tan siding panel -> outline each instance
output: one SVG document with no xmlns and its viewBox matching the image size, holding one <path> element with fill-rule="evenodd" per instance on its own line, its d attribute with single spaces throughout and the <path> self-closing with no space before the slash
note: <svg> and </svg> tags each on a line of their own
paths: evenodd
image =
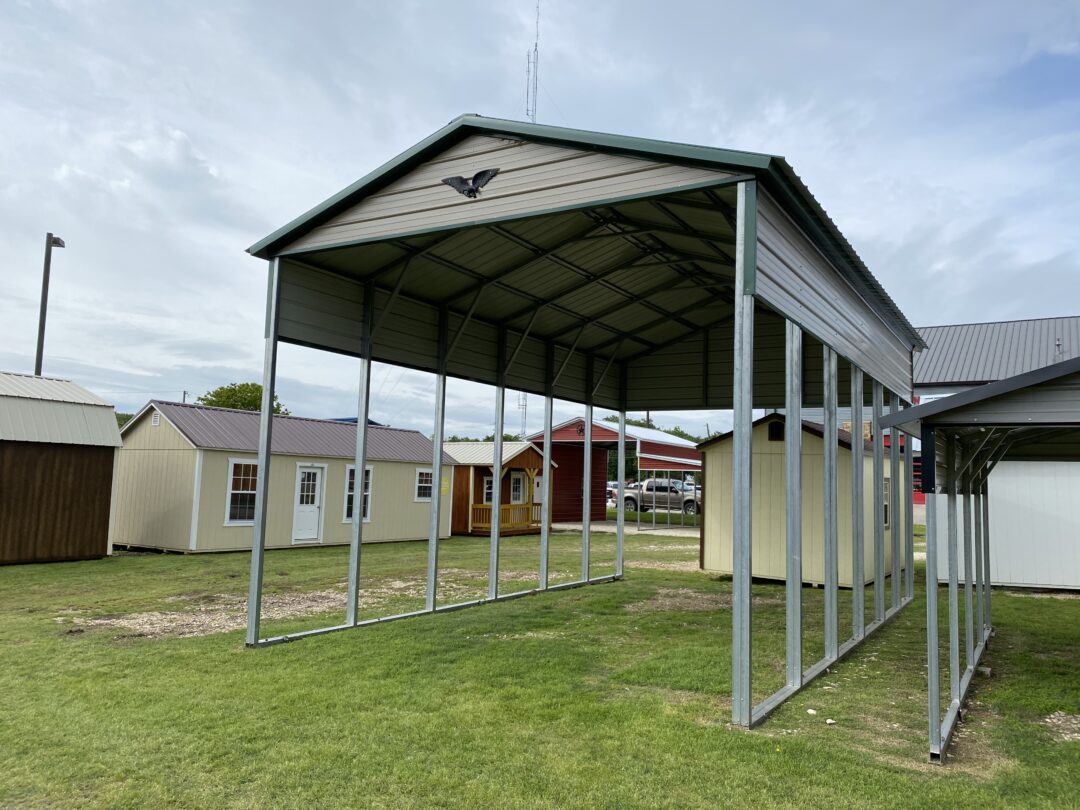
<svg viewBox="0 0 1080 810">
<path fill-rule="evenodd" d="M 267 547 L 280 548 L 291 547 L 297 464 L 325 464 L 322 511 L 322 545 L 348 544 L 351 536 L 350 524 L 344 521 L 346 468 L 349 462 L 339 458 L 307 458 L 277 455 L 272 458 L 268 507 Z M 415 470 L 423 465 L 399 462 L 375 461 L 370 464 L 372 471 L 370 521 L 363 525 L 364 542 L 377 542 L 426 538 L 428 534 L 429 503 L 414 501 Z M 253 533 L 252 526 L 225 526 L 229 458 L 256 460 L 254 455 L 205 450 L 197 551 L 250 550 Z M 442 536 L 450 536 L 451 496 L 448 492 L 442 499 Z M 444 464 L 443 477 L 448 484 L 452 477 L 453 467 Z M 314 545 L 299 542 L 296 547 Z"/>
<path fill-rule="evenodd" d="M 728 173 L 694 167 L 678 166 L 635 158 L 523 142 L 510 149 L 502 139 L 473 135 L 470 153 L 449 160 L 439 156 L 291 244 L 285 251 L 295 251 L 384 237 L 418 230 L 459 226 L 510 216 L 523 216 L 553 208 L 596 200 L 671 189 L 730 177 Z M 441 184 L 442 178 L 455 175 L 470 176 L 480 168 L 499 167 L 502 171 L 478 200 L 469 200 Z M 490 154 L 482 147 L 499 150 Z"/>
<path fill-rule="evenodd" d="M 113 543 L 182 551 L 188 548 L 190 534 L 196 451 L 166 419 L 162 418 L 158 426 L 152 426 L 151 411 L 145 413 L 136 425 L 124 433 L 124 446 L 117 454 L 113 503 Z"/>
<path fill-rule="evenodd" d="M 784 442 L 768 442 L 767 425 L 759 425 L 754 429 L 752 484 L 752 543 L 753 577 L 781 580 L 786 578 L 786 488 Z M 704 453 L 705 484 L 705 570 L 727 574 L 732 573 L 731 441 L 711 445 Z M 804 432 L 802 464 L 802 530 L 803 582 L 824 584 L 824 528 L 823 443 L 821 438 Z M 840 587 L 850 587 L 852 583 L 851 478 L 851 452 L 841 446 L 838 456 L 838 558 Z M 873 515 L 870 503 L 873 476 L 871 458 L 867 456 L 864 462 L 864 490 L 867 499 L 864 511 L 864 583 L 872 582 L 874 572 L 873 547 Z M 885 568 L 887 576 L 891 568 L 891 534 L 888 528 L 885 532 Z M 886 463 L 885 478 L 889 471 Z"/>
<path fill-rule="evenodd" d="M 768 195 L 763 193 L 759 196 L 758 219 L 757 296 L 820 340 L 826 343 L 909 402 L 912 394 L 910 349 L 903 340 L 895 336 L 884 323 Z"/>
</svg>

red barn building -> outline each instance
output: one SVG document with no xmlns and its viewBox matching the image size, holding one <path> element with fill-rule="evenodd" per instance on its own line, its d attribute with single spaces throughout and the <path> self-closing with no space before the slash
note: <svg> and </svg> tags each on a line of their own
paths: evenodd
<svg viewBox="0 0 1080 810">
<path fill-rule="evenodd" d="M 559 466 L 552 473 L 552 522 L 577 522 L 582 520 L 585 419 L 580 417 L 552 427 L 552 461 Z M 698 472 L 701 468 L 701 455 L 694 443 L 658 430 L 627 425 L 626 433 L 627 455 L 637 452 L 639 477 L 648 477 L 660 472 Z M 617 452 L 618 432 L 616 423 L 594 421 L 592 433 L 593 445 L 590 517 L 594 522 L 606 519 L 608 454 Z M 543 452 L 543 432 L 527 437 Z"/>
</svg>

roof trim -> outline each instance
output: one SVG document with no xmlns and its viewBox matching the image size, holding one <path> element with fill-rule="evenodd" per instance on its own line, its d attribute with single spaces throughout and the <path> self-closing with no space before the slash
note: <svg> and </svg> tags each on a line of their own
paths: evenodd
<svg viewBox="0 0 1080 810">
<path fill-rule="evenodd" d="M 1080 373 L 1080 357 L 1078 357 L 1000 380 L 916 406 L 883 416 L 879 423 L 883 427 L 898 427 L 909 432 L 915 426 L 928 419 L 934 424 L 944 424 L 945 420 L 933 419 L 970 405 L 1076 373 Z"/>
<path fill-rule="evenodd" d="M 818 423 L 807 420 L 801 420 L 803 431 L 819 438 L 825 439 L 824 426 Z M 786 423 L 786 415 L 778 413 L 771 413 L 751 422 L 754 428 L 770 422 Z M 703 451 L 708 447 L 732 438 L 734 430 L 732 430 L 709 439 L 697 445 L 697 449 Z M 838 429 L 837 441 L 840 446 L 850 450 L 852 447 L 851 432 Z M 864 452 L 872 452 L 872 444 L 864 441 Z M 849 438 L 844 438 L 845 434 Z"/>
<path fill-rule="evenodd" d="M 584 147 L 653 159 L 657 157 L 714 168 L 753 174 L 774 194 L 837 269 L 854 271 L 848 279 L 872 308 L 879 310 L 890 324 L 918 350 L 926 348 L 922 338 L 877 280 L 810 191 L 783 157 L 772 155 L 545 125 L 467 114 L 456 118 L 434 133 L 251 246 L 246 252 L 267 260 L 303 233 L 329 220 L 362 198 L 404 175 L 415 166 L 472 134 L 502 135 L 557 145 Z"/>
</svg>

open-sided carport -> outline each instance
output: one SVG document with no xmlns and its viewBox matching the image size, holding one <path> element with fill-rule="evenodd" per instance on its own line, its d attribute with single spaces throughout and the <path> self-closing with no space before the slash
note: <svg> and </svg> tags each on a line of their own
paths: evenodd
<svg viewBox="0 0 1080 810">
<path fill-rule="evenodd" d="M 921 438 L 923 458 L 921 488 L 926 495 L 926 567 L 929 741 L 931 760 L 942 761 L 959 718 L 977 665 L 992 634 L 990 571 L 991 540 L 988 478 L 999 461 L 1080 461 L 1080 357 L 995 382 L 885 417 L 881 424 Z M 939 663 L 940 647 L 938 615 L 938 553 L 939 531 L 935 500 L 943 494 L 947 500 L 948 625 L 949 701 L 942 715 Z M 961 645 L 959 580 L 961 563 L 963 567 L 964 635 Z M 962 513 L 962 538 L 958 533 L 958 506 Z M 1038 538 L 1032 538 L 1032 554 L 1038 554 Z"/>
<path fill-rule="evenodd" d="M 364 464 L 371 361 L 378 360 L 436 374 L 433 486 L 439 486 L 446 378 L 452 376 L 496 386 L 496 442 L 501 441 L 505 387 L 545 396 L 545 480 L 551 453 L 552 400 L 556 397 L 585 405 L 585 480 L 589 480 L 592 413 L 595 405 L 619 411 L 619 481 L 625 481 L 625 411 L 733 408 L 737 474 L 734 478 L 733 720 L 751 726 L 911 600 L 910 482 L 904 495 L 908 515 L 906 583 L 901 583 L 899 532 L 894 532 L 891 600 L 887 607 L 882 532 L 883 490 L 879 473 L 869 505 L 878 516 L 874 617 L 865 621 L 861 585 L 854 590 L 851 635 L 842 643 L 837 610 L 836 453 L 825 456 L 827 581 L 823 658 L 806 668 L 801 661 L 799 430 L 787 434 L 788 547 L 786 686 L 754 706 L 751 688 L 750 468 L 752 408 L 785 407 L 794 426 L 803 403 L 824 407 L 828 430 L 836 430 L 837 404 L 873 407 L 876 470 L 885 464 L 879 418 L 912 399 L 912 351 L 922 347 L 921 339 L 783 158 L 476 117 L 465 115 L 249 249 L 269 262 L 263 412 L 247 641 L 251 646 L 393 619 L 358 620 L 362 523 L 354 517 L 345 624 L 266 640 L 259 636 L 267 456 L 278 340 L 362 358 L 356 465 Z M 547 590 L 548 495 L 545 491 L 538 587 L 509 594 L 498 593 L 499 526 L 492 526 L 488 598 L 457 605 L 437 604 L 438 498 L 433 498 L 425 608 L 409 617 Z M 622 577 L 622 492 L 614 575 L 590 579 L 589 500 L 585 496 L 581 578 L 563 587 Z M 499 169 L 481 193 L 460 194 L 443 179 Z M 866 497 L 858 474 L 852 517 L 859 528 Z M 899 487 L 892 488 L 892 515 L 899 514 Z M 890 462 L 898 467 L 897 441 Z"/>
</svg>

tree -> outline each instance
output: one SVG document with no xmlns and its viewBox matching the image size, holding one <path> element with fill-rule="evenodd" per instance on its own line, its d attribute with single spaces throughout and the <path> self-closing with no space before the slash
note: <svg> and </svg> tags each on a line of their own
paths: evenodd
<svg viewBox="0 0 1080 810">
<path fill-rule="evenodd" d="M 253 382 L 233 383 L 216 388 L 199 397 L 196 401 L 197 404 L 250 411 L 260 411 L 263 393 L 261 384 Z M 284 408 L 275 393 L 274 399 L 273 414 L 289 415 L 289 411 Z"/>
<path fill-rule="evenodd" d="M 117 421 L 118 428 L 122 428 L 133 416 L 131 413 L 115 412 L 115 416 Z"/>
</svg>

